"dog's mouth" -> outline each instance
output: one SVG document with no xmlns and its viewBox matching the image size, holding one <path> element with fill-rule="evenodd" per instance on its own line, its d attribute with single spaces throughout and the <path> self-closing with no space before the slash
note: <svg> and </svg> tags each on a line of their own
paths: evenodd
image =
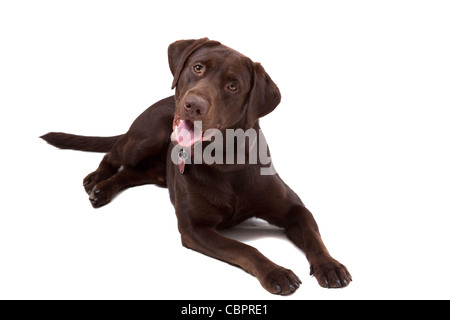
<svg viewBox="0 0 450 320">
<path fill-rule="evenodd" d="M 179 116 L 175 116 L 173 123 L 173 129 L 172 140 L 176 141 L 180 145 L 184 147 L 189 147 L 193 145 L 198 141 L 202 141 L 203 135 L 202 127 L 201 125 L 201 121 L 196 121 L 195 123 L 188 119 L 182 120 Z"/>
<path fill-rule="evenodd" d="M 180 119 L 180 116 L 176 115 L 173 121 L 173 127 L 172 140 L 183 147 L 189 147 L 193 146 L 197 142 L 206 141 L 210 141 L 213 136 L 219 131 L 219 124 L 214 128 L 209 129 L 205 131 L 202 125 L 202 121 L 192 121 L 188 119 Z"/>
</svg>

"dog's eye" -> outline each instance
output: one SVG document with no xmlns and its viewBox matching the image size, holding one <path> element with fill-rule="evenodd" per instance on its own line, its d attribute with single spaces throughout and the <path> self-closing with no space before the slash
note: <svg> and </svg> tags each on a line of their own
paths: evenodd
<svg viewBox="0 0 450 320">
<path fill-rule="evenodd" d="M 238 86 L 236 82 L 230 82 L 229 84 L 228 82 L 227 89 L 231 91 L 236 91 L 238 88 Z"/>
<path fill-rule="evenodd" d="M 195 65 L 194 68 L 193 67 L 195 73 L 202 73 L 203 71 L 203 66 L 201 65 Z"/>
</svg>

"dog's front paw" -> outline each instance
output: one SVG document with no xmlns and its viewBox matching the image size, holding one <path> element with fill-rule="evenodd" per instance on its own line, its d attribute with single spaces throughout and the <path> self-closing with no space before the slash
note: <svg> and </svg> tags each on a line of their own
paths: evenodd
<svg viewBox="0 0 450 320">
<path fill-rule="evenodd" d="M 345 266 L 334 259 L 331 258 L 326 261 L 311 265 L 311 269 L 310 275 L 313 275 L 317 280 L 320 286 L 327 288 L 342 288 L 347 286 L 352 281 L 352 277 Z"/>
<path fill-rule="evenodd" d="M 261 279 L 259 279 L 263 287 L 268 291 L 273 294 L 287 295 L 291 294 L 299 288 L 302 283 L 298 277 L 290 270 L 280 267 L 273 270 L 268 273 Z"/>
</svg>

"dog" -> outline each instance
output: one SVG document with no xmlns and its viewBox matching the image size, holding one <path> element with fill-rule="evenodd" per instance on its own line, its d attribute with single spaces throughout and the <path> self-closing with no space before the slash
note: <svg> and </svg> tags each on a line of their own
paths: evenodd
<svg viewBox="0 0 450 320">
<path fill-rule="evenodd" d="M 344 288 L 353 280 L 346 267 L 331 256 L 323 242 L 317 225 L 311 213 L 305 206 L 295 192 L 288 187 L 274 170 L 272 164 L 258 154 L 269 155 L 258 119 L 272 112 L 280 103 L 281 95 L 277 86 L 260 64 L 217 41 L 202 38 L 176 41 L 168 47 L 169 66 L 173 76 L 172 89 L 176 88 L 175 95 L 164 99 L 151 106 L 134 121 L 127 133 L 112 137 L 88 137 L 63 133 L 51 132 L 41 137 L 50 144 L 59 148 L 106 153 L 98 168 L 82 181 L 94 209 L 108 204 L 118 191 L 131 187 L 146 184 L 153 184 L 168 188 L 171 201 L 175 208 L 183 246 L 239 267 L 256 277 L 264 288 L 271 293 L 285 295 L 293 293 L 299 288 L 301 281 L 292 271 L 275 264 L 253 247 L 224 236 L 218 230 L 231 227 L 251 217 L 257 217 L 284 229 L 288 238 L 305 253 L 310 265 L 310 274 L 316 278 L 320 286 L 327 288 Z M 226 161 L 222 158 L 225 150 Z"/>
</svg>

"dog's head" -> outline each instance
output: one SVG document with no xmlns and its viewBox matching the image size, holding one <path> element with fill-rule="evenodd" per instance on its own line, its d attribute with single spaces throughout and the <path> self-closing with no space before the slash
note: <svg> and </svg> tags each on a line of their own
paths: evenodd
<svg viewBox="0 0 450 320">
<path fill-rule="evenodd" d="M 195 40 L 180 40 L 170 45 L 168 49 L 169 65 L 174 78 L 172 85 L 172 89 L 176 87 L 176 108 L 173 126 L 175 137 L 178 143 L 189 146 L 202 139 L 204 132 L 209 129 L 217 129 L 221 130 L 241 128 L 245 129 L 252 128 L 259 118 L 273 111 L 280 101 L 281 96 L 278 88 L 259 63 L 255 63 L 247 57 L 217 41 L 212 41 L 206 38 Z M 194 124 L 197 120 L 202 122 L 202 135 L 194 134 Z M 189 140 L 180 132 L 189 132 Z"/>
</svg>

